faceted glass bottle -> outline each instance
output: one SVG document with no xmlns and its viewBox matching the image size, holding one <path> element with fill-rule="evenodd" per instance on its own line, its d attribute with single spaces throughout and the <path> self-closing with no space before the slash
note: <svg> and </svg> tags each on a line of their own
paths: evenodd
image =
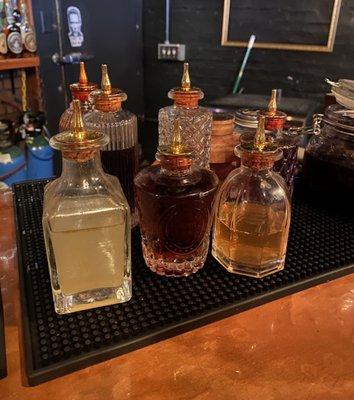
<svg viewBox="0 0 354 400">
<path fill-rule="evenodd" d="M 91 97 L 95 108 L 89 113 L 84 116 L 84 120 L 87 127 L 104 133 L 109 137 L 110 141 L 108 145 L 103 148 L 101 154 L 103 167 L 106 172 L 115 176 L 119 179 L 121 186 L 130 206 L 132 215 L 132 226 L 137 225 L 137 215 L 135 209 L 135 200 L 134 185 L 133 181 L 138 169 L 138 149 L 137 118 L 133 113 L 122 109 L 121 105 L 127 98 L 127 94 L 118 89 L 112 88 L 109 78 L 106 65 L 102 65 L 102 77 L 101 90 L 92 92 Z"/>
<path fill-rule="evenodd" d="M 173 130 L 173 121 L 178 118 L 181 128 L 182 140 L 185 145 L 191 147 L 194 152 L 194 161 L 195 165 L 209 169 L 209 163 L 212 127 L 212 112 L 205 108 L 198 105 L 198 101 L 204 97 L 204 93 L 198 88 L 192 87 L 189 75 L 188 67 L 188 63 L 185 63 L 181 86 L 173 89 L 168 93 L 168 97 L 174 100 L 174 105 L 160 109 L 158 117 L 159 121 L 159 146 L 165 146 L 172 142 Z"/>
<path fill-rule="evenodd" d="M 92 104 L 89 99 L 90 93 L 96 89 L 97 89 L 97 85 L 88 81 L 84 62 L 80 62 L 80 66 L 79 81 L 70 85 L 70 89 L 72 96 L 74 100 L 76 99 L 80 101 L 81 111 L 83 116 L 92 110 Z M 60 117 L 59 126 L 59 132 L 68 131 L 71 126 L 71 121 L 73 113 L 73 102 L 71 102 L 69 106 Z"/>
<path fill-rule="evenodd" d="M 131 282 L 130 215 L 129 207 L 117 179 L 104 173 L 101 165 L 99 148 L 108 143 L 107 135 L 92 131 L 84 131 L 80 110 L 80 100 L 73 100 L 73 123 L 71 131 L 63 132 L 51 138 L 50 143 L 52 147 L 62 151 L 63 158 L 62 175 L 47 185 L 44 193 L 43 216 L 43 227 L 54 303 L 56 312 L 62 314 L 129 301 L 132 295 Z"/>
<path fill-rule="evenodd" d="M 277 173 L 273 171 L 273 163 L 281 157 L 281 151 L 272 144 L 265 141 L 264 125 L 265 119 L 261 115 L 258 129 L 253 143 L 235 147 L 241 158 L 241 167 L 232 171 L 220 189 L 216 208 L 212 248 L 212 255 L 230 272 L 260 278 L 280 270 L 284 268 L 291 212 L 289 193 L 283 178 Z"/>
<path fill-rule="evenodd" d="M 158 147 L 157 158 L 160 162 L 160 165 L 151 166 L 139 172 L 135 179 L 135 183 L 142 241 L 142 246 L 145 262 L 150 269 L 160 275 L 171 276 L 188 276 L 203 267 L 208 252 L 213 211 L 214 198 L 218 184 L 218 179 L 213 172 L 205 168 L 193 166 L 193 154 L 190 148 L 181 145 L 178 123 L 176 123 L 174 137 L 171 145 Z"/>
</svg>

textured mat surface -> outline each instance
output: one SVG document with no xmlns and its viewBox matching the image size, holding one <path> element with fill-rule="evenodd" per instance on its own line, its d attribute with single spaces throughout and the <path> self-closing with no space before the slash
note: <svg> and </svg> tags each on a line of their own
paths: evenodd
<svg viewBox="0 0 354 400">
<path fill-rule="evenodd" d="M 159 277 L 148 270 L 142 257 L 138 231 L 132 234 L 133 296 L 131 302 L 62 316 L 55 313 L 53 305 L 41 223 L 44 180 L 14 185 L 21 294 L 26 373 L 30 384 L 35 385 L 76 370 L 225 317 L 328 280 L 354 272 L 354 215 L 319 209 L 299 195 L 294 197 L 291 229 L 285 270 L 260 280 L 233 275 L 227 272 L 209 255 L 205 267 L 193 276 L 178 279 Z"/>
</svg>

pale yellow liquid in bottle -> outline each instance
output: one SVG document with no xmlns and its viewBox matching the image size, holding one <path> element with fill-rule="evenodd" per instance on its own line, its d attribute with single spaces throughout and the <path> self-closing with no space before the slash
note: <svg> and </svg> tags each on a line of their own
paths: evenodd
<svg viewBox="0 0 354 400">
<path fill-rule="evenodd" d="M 238 269 L 246 268 L 245 274 L 253 274 L 248 272 L 247 268 L 254 270 L 266 268 L 271 265 L 284 262 L 289 228 L 286 216 L 286 210 L 277 210 L 271 206 L 267 206 L 253 203 L 243 203 L 236 206 L 226 203 L 221 208 L 215 222 L 213 254 L 215 253 L 217 259 L 227 260 L 221 263 L 227 268 L 231 270 L 235 267 Z"/>
<path fill-rule="evenodd" d="M 60 289 L 63 294 L 68 295 L 103 288 L 119 287 L 123 284 L 125 254 L 124 239 L 126 223 L 124 214 L 119 210 L 115 209 L 108 204 L 106 199 L 92 197 L 83 201 L 78 208 L 77 200 L 66 200 L 62 201 L 59 212 L 49 219 L 49 227 L 50 239 L 54 255 Z"/>
</svg>

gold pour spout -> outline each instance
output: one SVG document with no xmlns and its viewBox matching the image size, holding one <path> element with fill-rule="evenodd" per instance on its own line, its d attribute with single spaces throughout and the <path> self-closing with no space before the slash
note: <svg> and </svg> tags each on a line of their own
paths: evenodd
<svg viewBox="0 0 354 400">
<path fill-rule="evenodd" d="M 79 78 L 79 82 L 81 85 L 85 85 L 88 84 L 88 78 L 86 73 L 85 64 L 84 62 L 80 62 L 80 69 Z"/>
<path fill-rule="evenodd" d="M 276 114 L 277 110 L 277 89 L 272 89 L 271 97 L 270 101 L 268 105 L 268 113 L 272 115 Z"/>
<path fill-rule="evenodd" d="M 254 139 L 254 148 L 258 151 L 263 151 L 264 148 L 266 144 L 265 125 L 265 117 L 264 115 L 260 115 L 259 117 L 257 129 Z"/>
<path fill-rule="evenodd" d="M 191 88 L 191 82 L 189 72 L 189 65 L 188 63 L 184 63 L 183 66 L 183 73 L 181 83 L 181 87 L 183 91 L 189 91 Z"/>
<path fill-rule="evenodd" d="M 74 135 L 75 141 L 82 141 L 86 139 L 86 133 L 84 127 L 81 110 L 80 101 L 80 100 L 75 99 L 77 100 L 73 100 L 73 113 L 71 123 L 71 131 L 72 131 Z"/>
<path fill-rule="evenodd" d="M 182 147 L 182 143 L 180 127 L 178 119 L 176 119 L 174 120 L 173 131 L 173 135 L 172 139 L 171 148 L 172 154 L 173 154 L 177 155 L 181 153 Z"/>
<path fill-rule="evenodd" d="M 101 66 L 102 76 L 101 83 L 101 87 L 103 94 L 111 94 L 112 89 L 110 79 L 108 73 L 107 65 L 106 64 L 102 64 Z"/>
</svg>

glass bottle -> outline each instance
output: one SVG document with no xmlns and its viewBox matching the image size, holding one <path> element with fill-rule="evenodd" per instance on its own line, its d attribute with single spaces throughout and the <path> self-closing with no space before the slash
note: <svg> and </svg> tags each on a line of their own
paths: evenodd
<svg viewBox="0 0 354 400">
<path fill-rule="evenodd" d="M 173 134 L 172 129 L 174 120 L 178 118 L 181 128 L 183 143 L 194 149 L 194 164 L 202 167 L 209 168 L 210 149 L 212 125 L 212 112 L 206 108 L 198 106 L 198 101 L 204 97 L 204 93 L 199 89 L 191 86 L 188 63 L 184 63 L 184 69 L 180 88 L 179 86 L 169 91 L 168 97 L 174 100 L 174 105 L 160 109 L 158 117 L 159 121 L 159 146 L 163 146 L 167 145 L 171 142 Z"/>
<path fill-rule="evenodd" d="M 81 112 L 83 116 L 87 113 L 92 110 L 92 104 L 89 99 L 90 93 L 97 88 L 97 85 L 88 81 L 88 78 L 86 73 L 85 66 L 84 62 L 80 62 L 79 81 L 70 85 L 70 89 L 73 99 L 77 99 L 80 100 Z M 59 132 L 66 131 L 70 129 L 71 125 L 71 121 L 73 113 L 73 103 L 71 102 L 69 106 L 60 117 L 59 126 Z"/>
<path fill-rule="evenodd" d="M 6 30 L 7 44 L 9 55 L 16 57 L 22 53 L 23 49 L 23 44 L 21 36 L 21 31 L 19 26 L 15 23 L 15 19 L 13 15 L 13 9 L 11 4 L 9 0 L 3 0 L 6 1 L 6 13 L 7 25 Z"/>
<path fill-rule="evenodd" d="M 105 171 L 117 177 L 119 180 L 130 207 L 132 215 L 132 226 L 137 225 L 137 216 L 135 208 L 134 178 L 136 174 L 138 166 L 138 150 L 137 119 L 135 115 L 128 111 L 123 109 L 121 105 L 127 98 L 127 94 L 119 89 L 112 88 L 108 74 L 107 65 L 102 65 L 102 75 L 101 90 L 93 91 L 91 96 L 94 107 L 92 111 L 85 115 L 84 120 L 88 128 L 97 130 L 106 133 L 110 139 L 110 143 L 104 147 L 101 153 L 103 166 Z"/>
<path fill-rule="evenodd" d="M 20 26 L 22 20 L 22 16 L 20 11 L 18 7 L 18 1 L 16 0 L 11 0 L 12 4 L 12 14 L 14 18 L 16 25 Z"/>
<path fill-rule="evenodd" d="M 354 111 L 346 108 L 339 104 L 335 104 L 327 107 L 324 115 L 315 115 L 313 135 L 305 151 L 303 166 L 303 175 L 311 193 L 319 196 L 322 202 L 328 202 L 333 205 L 343 207 L 344 203 L 352 209 L 354 202 Z"/>
<path fill-rule="evenodd" d="M 24 47 L 31 55 L 37 51 L 37 45 L 35 33 L 32 25 L 29 20 L 25 1 L 22 1 L 21 6 L 21 24 L 20 22 L 21 35 Z"/>
<path fill-rule="evenodd" d="M 190 147 L 182 145 L 182 139 L 183 135 L 180 131 L 179 123 L 175 119 L 174 126 L 174 133 L 170 145 L 158 147 L 157 155 L 160 165 L 153 165 L 139 172 L 135 179 L 143 253 L 146 264 L 153 271 L 160 275 L 171 276 L 188 276 L 203 267 L 208 251 L 213 211 L 214 198 L 218 184 L 218 178 L 213 172 L 205 168 L 193 165 L 193 153 Z"/>
<path fill-rule="evenodd" d="M 99 148 L 108 144 L 108 137 L 103 133 L 84 130 L 79 100 L 73 100 L 73 118 L 71 130 L 54 135 L 50 140 L 51 147 L 62 151 L 63 160 L 62 175 L 45 187 L 43 210 L 43 228 L 55 309 L 57 313 L 62 314 L 128 301 L 132 296 L 131 285 L 130 214 L 128 205 L 117 179 L 104 173 L 101 165 Z"/>
<path fill-rule="evenodd" d="M 284 268 L 285 257 L 290 223 L 291 210 L 288 190 L 282 177 L 272 169 L 274 162 L 281 157 L 281 152 L 274 143 L 266 141 L 265 130 L 265 116 L 260 116 L 257 132 L 253 142 L 243 143 L 235 148 L 241 159 L 241 167 L 232 171 L 220 189 L 216 211 L 213 235 L 212 254 L 229 272 L 260 278 L 280 270 Z"/>
<path fill-rule="evenodd" d="M 1 10 L 0 15 L 0 56 L 1 58 L 5 58 L 5 57 L 8 52 L 6 33 L 7 21 L 6 16 L 5 1 L 3 1 Z"/>
<path fill-rule="evenodd" d="M 265 116 L 265 129 L 270 132 L 272 140 L 275 140 L 278 146 L 283 152 L 283 157 L 274 163 L 274 170 L 280 174 L 284 179 L 292 195 L 293 189 L 294 179 L 297 173 L 298 169 L 297 155 L 298 151 L 299 141 L 301 129 L 291 128 L 286 130 L 285 125 L 287 114 L 278 110 L 277 103 L 277 89 L 272 89 L 271 98 L 268 106 L 268 110 L 261 111 L 261 114 Z"/>
</svg>

